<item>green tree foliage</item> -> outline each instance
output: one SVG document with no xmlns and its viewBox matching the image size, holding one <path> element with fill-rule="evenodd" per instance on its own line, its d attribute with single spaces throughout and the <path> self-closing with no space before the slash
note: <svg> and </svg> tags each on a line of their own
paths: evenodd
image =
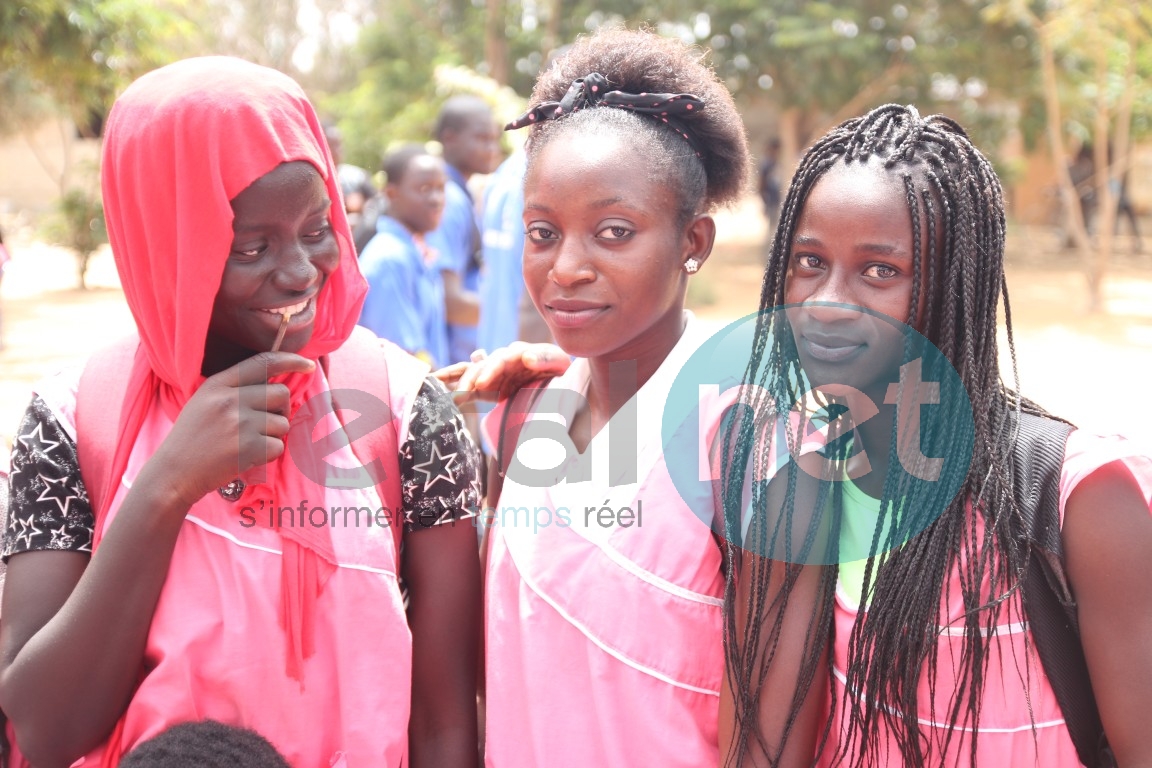
<svg viewBox="0 0 1152 768">
<path fill-rule="evenodd" d="M 72 132 L 89 139 L 99 139 L 105 117 L 117 93 L 134 77 L 192 50 L 181 42 L 193 40 L 188 24 L 173 12 L 178 1 L 144 3 L 137 0 L 9 0 L 0 4 L 0 99 L 5 106 L 0 112 L 0 135 L 21 134 L 46 172 L 56 181 L 61 196 L 46 229 L 52 239 L 76 253 L 79 283 L 84 288 L 88 259 L 106 239 L 101 203 L 95 173 L 78 180 L 73 173 Z M 59 157 L 55 157 L 31 138 L 37 128 L 55 121 L 61 137 Z"/>
<path fill-rule="evenodd" d="M 435 113 L 445 97 L 461 90 L 477 91 L 506 105 L 515 103 L 501 85 L 525 97 L 552 51 L 603 24 L 644 25 L 703 47 L 742 106 L 767 110 L 784 143 L 785 160 L 834 123 L 888 100 L 916 104 L 924 111 L 942 111 L 961 119 L 983 148 L 997 148 L 1010 130 L 1020 129 L 1028 145 L 1042 135 L 1047 121 L 1035 14 L 1107 4 L 1104 0 L 1065 0 L 1058 7 L 1048 0 L 470 0 L 13 0 L 0 4 L 0 96 L 10 108 L 0 112 L 0 133 L 41 119 L 61 107 L 91 134 L 115 93 L 140 72 L 180 56 L 209 53 L 234 54 L 285 70 L 302 81 L 327 116 L 343 128 L 347 160 L 375 169 L 386 146 L 396 141 L 428 139 Z M 1097 102 L 1091 88 L 1125 91 L 1119 73 L 1098 84 L 1093 39 L 1072 24 L 1064 29 L 1079 44 L 1059 45 L 1058 65 L 1067 86 L 1063 93 L 1070 130 L 1088 134 Z M 1152 130 L 1152 99 L 1142 87 L 1132 95 L 1132 131 Z M 1144 46 L 1135 48 L 1137 80 L 1148 81 L 1150 52 Z M 1107 56 L 1123 58 L 1125 50 L 1112 46 Z M 460 73 L 494 76 L 495 83 Z"/>
<path fill-rule="evenodd" d="M 42 97 L 25 118 L 41 117 L 50 99 L 56 108 L 71 116 L 81 134 L 96 138 L 103 118 L 119 90 L 138 74 L 181 55 L 179 41 L 189 29 L 173 11 L 175 4 L 121 0 L 11 0 L 0 5 L 0 71 L 7 73 L 0 83 L 6 105 L 29 105 L 24 96 L 32 91 Z M 11 122 L 0 127 L 18 128 Z"/>
<path fill-rule="evenodd" d="M 77 189 L 71 189 L 60 198 L 55 214 L 48 224 L 47 231 L 49 238 L 58 244 L 72 250 L 76 257 L 78 282 L 82 289 L 86 288 L 86 271 L 91 257 L 108 239 L 100 196 Z"/>
<path fill-rule="evenodd" d="M 450 7 L 440 10 L 430 3 L 395 3 L 376 23 L 362 29 L 358 47 L 361 61 L 354 82 L 345 84 L 346 90 L 322 101 L 325 110 L 338 117 L 343 130 L 346 160 L 375 170 L 388 142 L 402 140 L 426 140 L 435 114 L 434 70 L 437 64 L 460 64 L 465 59 L 460 50 L 466 31 L 460 29 Z M 443 28 L 443 34 L 434 33 L 436 28 Z"/>
<path fill-rule="evenodd" d="M 524 96 L 552 50 L 604 24 L 647 25 L 663 34 L 704 47 L 739 103 L 770 103 L 778 110 L 786 155 L 795 154 L 814 136 L 839 121 L 887 101 L 915 102 L 924 110 L 948 112 L 968 124 L 982 146 L 997 146 L 1011 124 L 1041 112 L 1039 81 L 1027 70 L 1033 59 L 1027 24 L 987 24 L 976 0 L 813 2 L 809 0 L 711 0 L 704 2 L 629 0 L 381 0 L 378 18 L 362 32 L 355 85 L 325 104 L 340 118 L 350 153 L 362 163 L 374 163 L 381 145 L 393 140 L 426 138 L 432 115 L 442 96 L 432 75 L 436 64 L 466 65 L 482 73 L 503 74 L 505 83 Z M 488 39 L 502 31 L 498 44 Z"/>
<path fill-rule="evenodd" d="M 1035 55 L 1042 75 L 1046 129 L 1053 162 L 1056 168 L 1066 228 L 1085 260 L 1090 311 L 1103 309 L 1104 281 L 1110 266 L 1119 190 L 1129 167 L 1132 136 L 1148 135 L 1152 112 L 1152 7 L 1145 3 L 1121 4 L 1100 0 L 1065 0 L 1059 3 L 1034 0 L 991 0 L 984 11 L 990 23 L 1026 24 L 1033 34 Z M 1071 148 L 1080 145 L 1091 149 L 1094 179 L 1088 180 L 1098 213 L 1095 242 L 1090 238 L 1079 199 L 1086 190 L 1074 188 L 1070 167 Z"/>
<path fill-rule="evenodd" d="M 513 89 L 486 76 L 490 68 L 485 59 L 485 7 L 465 0 L 385 2 L 372 23 L 362 28 L 350 71 L 355 71 L 355 81 L 340 83 L 337 89 L 319 99 L 324 112 L 339 123 L 343 133 L 345 160 L 375 170 L 389 145 L 405 141 L 429 141 L 435 116 L 444 99 L 453 94 L 467 92 L 484 97 L 492 103 L 499 119 L 510 119 L 524 104 Z M 523 31 L 521 23 L 503 28 L 509 37 L 503 41 L 505 50 L 528 57 L 530 44 L 539 45 L 540 38 Z M 521 75 L 516 81 L 527 93 L 536 74 L 535 68 L 530 75 Z"/>
</svg>

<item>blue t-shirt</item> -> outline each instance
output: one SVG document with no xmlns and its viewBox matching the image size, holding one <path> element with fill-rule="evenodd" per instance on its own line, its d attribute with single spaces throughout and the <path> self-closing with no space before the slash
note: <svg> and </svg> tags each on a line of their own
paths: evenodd
<svg viewBox="0 0 1152 768">
<path fill-rule="evenodd" d="M 453 271 L 460 275 L 463 288 L 470 291 L 477 291 L 479 286 L 479 232 L 474 202 L 466 186 L 466 181 L 460 172 L 449 164 L 447 168 L 449 180 L 445 190 L 445 206 L 440 226 L 426 236 L 428 244 L 439 251 L 438 269 Z M 449 358 L 444 364 L 466 361 L 477 347 L 477 327 L 472 325 L 450 324 L 448 328 Z"/>
<path fill-rule="evenodd" d="M 360 257 L 360 267 L 370 286 L 358 323 L 414 354 L 425 358 L 434 367 L 446 365 L 449 360 L 443 281 L 438 263 L 425 263 L 422 253 L 411 233 L 397 220 L 385 215 L 380 217 L 377 224 L 377 234 L 369 242 Z"/>
<path fill-rule="evenodd" d="M 486 193 L 482 221 L 482 240 L 483 266 L 480 278 L 480 314 L 477 338 L 479 348 L 489 351 L 508 345 L 519 338 L 519 306 L 524 291 L 523 254 L 525 235 L 522 215 L 524 203 L 523 183 L 527 159 L 523 151 L 516 151 L 504 161 L 492 176 Z"/>
</svg>

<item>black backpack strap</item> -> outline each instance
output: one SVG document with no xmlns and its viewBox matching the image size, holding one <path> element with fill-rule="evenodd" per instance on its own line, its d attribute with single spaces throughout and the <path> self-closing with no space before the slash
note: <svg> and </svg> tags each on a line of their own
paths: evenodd
<svg viewBox="0 0 1152 768">
<path fill-rule="evenodd" d="M 507 399 L 501 415 L 496 453 L 497 468 L 500 478 L 505 478 L 519 441 L 519 436 L 528 418 L 540 397 L 553 377 L 548 377 L 531 382 Z"/>
<path fill-rule="evenodd" d="M 1064 567 L 1059 508 L 1059 483 L 1070 425 L 1042 417 L 1021 414 L 1017 438 L 1011 458 L 1017 504 L 1021 513 L 1019 535 L 1031 544 L 1022 584 L 1024 610 L 1042 666 L 1052 686 L 1081 763 L 1092 768 L 1110 768 L 1116 764 L 1105 735 L 1093 692 L 1079 633 L 1076 604 Z"/>
</svg>

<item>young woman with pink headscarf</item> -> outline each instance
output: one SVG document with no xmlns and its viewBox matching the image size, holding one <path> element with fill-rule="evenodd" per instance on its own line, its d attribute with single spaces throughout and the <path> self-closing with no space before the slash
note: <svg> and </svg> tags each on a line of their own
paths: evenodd
<svg viewBox="0 0 1152 768">
<path fill-rule="evenodd" d="M 139 343 L 120 375 L 127 381 L 114 444 L 106 440 L 108 491 L 90 505 L 78 464 L 86 439 L 76 434 L 78 376 L 64 373 L 39 385 L 14 448 L 13 513 L 2 547 L 9 566 L 0 639 L 0 704 L 13 723 L 19 747 L 36 765 L 115 764 L 123 753 L 176 722 L 209 718 L 257 730 L 298 766 L 475 765 L 476 758 L 475 683 L 479 613 L 479 569 L 472 524 L 478 488 L 476 452 L 445 389 L 426 377 L 428 368 L 389 344 L 352 335 L 365 294 L 323 129 L 301 88 L 279 72 L 234 59 L 211 57 L 180 62 L 144 76 L 123 93 L 108 118 L 104 148 L 103 191 L 110 238 L 124 290 L 139 330 Z M 337 353 L 354 341 L 374 358 L 363 370 L 385 372 L 364 388 L 396 417 L 385 423 L 393 450 L 378 453 L 377 483 L 355 488 L 331 478 L 359 466 L 357 416 L 332 404 Z M 392 528 L 348 510 L 405 511 L 403 560 L 398 562 Z M 323 450 L 310 452 L 314 439 L 328 431 Z M 399 582 L 402 575 L 410 593 L 406 611 Z"/>
</svg>

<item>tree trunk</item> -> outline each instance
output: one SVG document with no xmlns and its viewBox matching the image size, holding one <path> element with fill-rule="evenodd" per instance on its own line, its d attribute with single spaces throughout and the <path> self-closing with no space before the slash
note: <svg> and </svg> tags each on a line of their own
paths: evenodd
<svg viewBox="0 0 1152 768">
<path fill-rule="evenodd" d="M 73 162 L 75 137 L 77 133 L 75 124 L 69 119 L 62 119 L 58 121 L 62 152 L 62 164 L 58 182 L 61 195 L 67 192 L 72 182 L 71 173 Z"/>
<path fill-rule="evenodd" d="M 20 134 L 30 149 L 37 162 L 56 185 L 60 196 L 64 195 L 71 183 L 71 170 L 73 150 L 72 130 L 74 126 L 69 118 L 58 118 L 56 127 L 61 137 L 61 154 L 59 167 L 55 167 L 45 150 L 36 141 L 30 130 L 22 128 Z"/>
<path fill-rule="evenodd" d="M 778 124 L 780 145 L 779 164 L 779 176 L 782 187 L 782 196 L 786 196 L 788 186 L 795 172 L 799 159 L 801 148 L 801 124 L 803 115 L 799 108 L 794 106 L 783 109 L 780 114 Z"/>
<path fill-rule="evenodd" d="M 1115 157 L 1113 165 L 1113 176 L 1120 181 L 1120 189 L 1124 188 L 1124 183 L 1131 166 L 1131 133 L 1134 92 L 1133 82 L 1135 78 L 1137 47 L 1133 26 L 1129 25 L 1125 29 L 1127 59 L 1120 99 L 1116 112 L 1113 142 Z M 1137 251 L 1141 244 L 1137 243 Z M 1117 199 L 1117 205 L 1121 202 Z M 1132 233 L 1138 237 L 1138 233 Z"/>
<path fill-rule="evenodd" d="M 1089 311 L 1096 312 L 1103 310 L 1103 284 L 1107 273 L 1112 251 L 1116 208 L 1116 198 L 1112 181 L 1115 177 L 1111 170 L 1110 144 L 1111 140 L 1109 133 L 1110 116 L 1107 98 L 1108 73 L 1106 45 L 1101 44 L 1096 47 L 1095 63 L 1096 71 L 1096 103 L 1093 132 L 1096 197 L 1098 204 L 1096 250 L 1088 269 L 1089 281 Z"/>
<path fill-rule="evenodd" d="M 485 58 L 488 69 L 488 75 L 501 85 L 508 85 L 508 58 L 506 34 L 506 9 L 505 0 L 486 0 L 485 39 Z"/>
<path fill-rule="evenodd" d="M 550 58 L 554 53 L 559 44 L 562 18 L 563 14 L 563 0 L 548 0 L 547 7 L 547 16 L 545 24 L 545 31 L 542 41 L 542 59 L 544 63 L 542 69 L 547 67 Z"/>
<path fill-rule="evenodd" d="M 1065 228 L 1072 236 L 1077 248 L 1087 261 L 1092 250 L 1078 196 L 1069 172 L 1069 159 L 1062 132 L 1062 117 L 1054 51 L 1046 29 L 1040 21 L 1034 19 L 1033 24 L 1039 41 L 1045 103 L 1047 135 L 1057 176 L 1058 187 L 1064 211 Z M 1089 273 L 1089 302 L 1091 307 L 1093 287 Z"/>
</svg>

